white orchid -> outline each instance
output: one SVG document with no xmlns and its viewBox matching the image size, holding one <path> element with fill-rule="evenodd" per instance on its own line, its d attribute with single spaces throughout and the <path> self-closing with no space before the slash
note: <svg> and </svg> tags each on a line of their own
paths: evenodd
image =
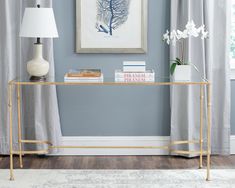
<svg viewBox="0 0 235 188">
<path fill-rule="evenodd" d="M 192 20 L 188 21 L 188 22 L 185 27 L 186 27 L 187 30 L 194 30 L 192 29 L 196 28 L 196 26 L 193 20 Z"/>
<path fill-rule="evenodd" d="M 187 30 L 182 31 L 178 30 L 177 31 L 179 41 L 180 39 L 184 39 L 188 38 L 188 34 Z"/>
<path fill-rule="evenodd" d="M 185 42 L 184 42 L 187 38 L 191 37 L 195 37 L 196 38 L 200 36 L 202 40 L 203 40 L 209 37 L 209 32 L 205 29 L 205 25 L 201 25 L 201 26 L 197 28 L 193 20 L 190 20 L 186 25 L 184 30 L 172 30 L 171 33 L 168 29 L 166 32 L 163 36 L 163 41 L 165 41 L 168 45 L 172 44 L 174 46 L 176 45 L 177 41 L 179 41 L 181 45 L 181 58 L 176 58 L 176 60 L 172 60 L 176 62 L 172 64 L 171 69 L 171 73 L 173 73 L 176 66 L 177 65 L 182 65 L 187 64 L 187 61 L 184 60 Z"/>
<path fill-rule="evenodd" d="M 167 41 L 165 42 L 169 45 L 170 44 L 170 40 L 169 31 L 167 30 L 165 34 L 163 36 L 163 41 Z"/>
<path fill-rule="evenodd" d="M 170 33 L 168 29 L 164 35 L 163 34 L 163 39 L 169 46 L 172 42 L 172 45 L 176 45 L 177 41 L 178 41 L 189 38 L 190 37 L 194 37 L 196 38 L 200 36 L 202 40 L 208 38 L 209 34 L 209 32 L 205 30 L 205 25 L 199 26 L 201 27 L 196 28 L 196 26 L 193 20 L 189 20 L 185 27 L 185 30 L 181 31 L 182 30 L 172 30 Z"/>
<path fill-rule="evenodd" d="M 198 33 L 199 33 L 205 30 L 205 25 L 202 25 L 197 29 Z"/>
<path fill-rule="evenodd" d="M 176 45 L 177 40 L 179 40 L 178 34 L 177 34 L 176 30 L 173 30 L 170 35 L 170 40 L 172 40 L 172 44 L 175 45 Z"/>
<path fill-rule="evenodd" d="M 201 39 L 203 40 L 208 38 L 209 36 L 209 32 L 207 31 L 203 31 L 201 32 L 202 34 Z"/>
<path fill-rule="evenodd" d="M 186 26 L 186 30 L 187 30 L 189 36 L 198 37 L 199 35 L 199 33 L 193 20 L 192 20 L 188 22 Z"/>
<path fill-rule="evenodd" d="M 203 25 L 198 28 L 198 32 L 201 33 L 201 39 L 203 40 L 209 37 L 209 32 L 205 30 L 205 25 Z"/>
</svg>

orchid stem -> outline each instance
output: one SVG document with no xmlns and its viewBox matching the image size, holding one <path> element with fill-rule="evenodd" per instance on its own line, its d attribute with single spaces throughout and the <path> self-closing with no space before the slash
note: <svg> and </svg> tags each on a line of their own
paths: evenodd
<svg viewBox="0 0 235 188">
<path fill-rule="evenodd" d="M 183 64 L 185 64 L 184 59 L 185 45 L 185 40 L 183 40 L 183 44 L 181 45 L 183 45 L 182 50 L 182 60 Z"/>
<path fill-rule="evenodd" d="M 184 41 L 180 41 L 181 51 L 181 57 L 182 65 L 184 65 L 184 57 L 185 45 L 185 41 L 183 40 Z"/>
</svg>

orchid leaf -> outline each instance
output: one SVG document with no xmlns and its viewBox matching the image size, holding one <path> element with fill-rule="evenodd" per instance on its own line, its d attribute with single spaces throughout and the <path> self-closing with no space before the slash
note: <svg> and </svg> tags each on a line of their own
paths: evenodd
<svg viewBox="0 0 235 188">
<path fill-rule="evenodd" d="M 170 72 L 172 76 L 173 75 L 175 71 L 177 64 L 178 63 L 173 63 L 170 68 Z"/>
<path fill-rule="evenodd" d="M 181 62 L 182 61 L 176 60 L 171 60 L 171 61 L 176 63 L 178 65 L 182 65 Z"/>
<path fill-rule="evenodd" d="M 180 58 L 177 57 L 176 60 L 180 62 L 181 62 Z"/>
</svg>

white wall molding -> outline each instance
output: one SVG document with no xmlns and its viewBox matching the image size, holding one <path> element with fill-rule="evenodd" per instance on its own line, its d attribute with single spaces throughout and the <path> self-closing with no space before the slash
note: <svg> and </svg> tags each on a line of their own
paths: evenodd
<svg viewBox="0 0 235 188">
<path fill-rule="evenodd" d="M 230 78 L 231 80 L 235 80 L 235 59 L 232 59 L 230 63 L 230 72 L 231 70 L 230 74 Z"/>
<path fill-rule="evenodd" d="M 235 80 L 235 69 L 233 69 L 235 68 L 231 69 L 230 78 L 231 80 Z"/>
<path fill-rule="evenodd" d="M 232 135 L 230 141 L 230 153 L 234 155 L 235 155 L 235 135 Z"/>
<path fill-rule="evenodd" d="M 170 137 L 166 136 L 157 136 L 155 137 L 63 137 L 62 140 L 62 145 L 69 146 L 164 146 L 170 143 L 169 142 Z M 71 155 L 83 155 L 81 156 L 88 155 L 142 155 L 169 155 L 168 151 L 164 150 L 156 149 L 61 149 L 59 153 L 56 155 L 64 155 L 62 156 Z M 231 137 L 231 154 L 235 154 L 235 135 Z"/>
</svg>

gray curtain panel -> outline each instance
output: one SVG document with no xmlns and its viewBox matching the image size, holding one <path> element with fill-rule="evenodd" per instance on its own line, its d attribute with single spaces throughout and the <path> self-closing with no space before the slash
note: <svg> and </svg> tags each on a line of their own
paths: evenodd
<svg viewBox="0 0 235 188">
<path fill-rule="evenodd" d="M 0 79 L 0 117 L 0 154 L 9 154 L 9 116 L 7 108 L 7 82 L 17 77 L 26 78 L 28 77 L 26 70 L 26 62 L 30 60 L 33 56 L 33 47 L 34 39 L 22 38 L 19 37 L 20 24 L 24 11 L 25 7 L 35 7 L 36 3 L 40 3 L 42 7 L 52 7 L 52 1 L 50 0 L 35 1 L 29 0 L 1 0 L 0 3 Z M 40 86 L 26 86 L 22 88 L 22 129 L 24 138 L 27 139 L 50 140 L 55 145 L 60 144 L 61 133 L 57 99 L 56 88 L 47 86 L 46 87 Z M 50 63 L 50 71 L 49 76 L 54 76 L 53 42 L 50 38 L 46 40 L 43 40 L 44 46 L 44 56 Z M 16 98 L 14 95 L 13 108 L 14 117 L 13 121 L 14 127 L 14 147 L 16 150 L 18 146 L 17 131 L 17 124 L 16 117 L 17 113 L 16 106 Z M 47 147 L 43 145 L 33 149 L 44 149 Z M 25 149 L 32 148 L 31 146 Z"/>
<path fill-rule="evenodd" d="M 194 20 L 195 24 L 198 26 L 205 24 L 208 31 L 209 29 L 209 39 L 203 42 L 200 38 L 192 39 L 188 39 L 187 44 L 186 59 L 197 66 L 203 76 L 209 79 L 212 83 L 212 154 L 230 154 L 230 104 L 231 100 L 230 91 L 230 76 L 229 55 L 230 33 L 230 0 L 171 0 L 171 29 L 178 29 L 183 30 L 188 20 Z M 193 87 L 171 87 L 171 107 L 172 111 L 171 130 L 171 140 L 199 140 L 200 121 L 199 117 L 200 111 L 199 102 L 200 98 L 199 97 L 200 92 L 199 88 Z M 186 145 L 184 146 L 178 146 L 174 149 L 195 150 L 199 150 L 199 145 Z M 171 59 L 175 59 L 178 55 L 180 49 L 171 46 Z M 200 78 L 199 74 L 193 70 L 192 79 L 195 80 Z M 207 126 L 206 119 L 204 125 Z"/>
</svg>

